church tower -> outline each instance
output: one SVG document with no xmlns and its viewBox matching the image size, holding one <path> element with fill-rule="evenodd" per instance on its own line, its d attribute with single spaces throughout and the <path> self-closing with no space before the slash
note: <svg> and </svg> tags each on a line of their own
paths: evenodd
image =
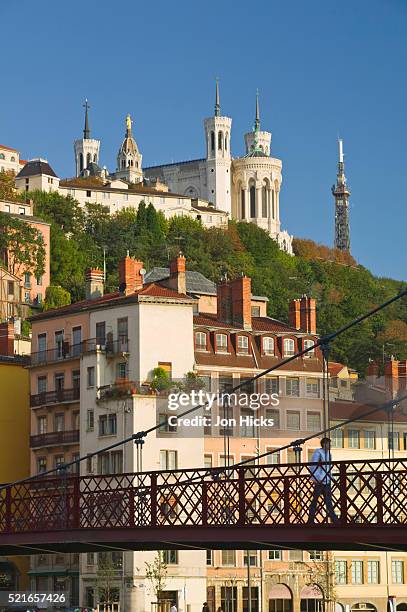
<svg viewBox="0 0 407 612">
<path fill-rule="evenodd" d="M 207 188 L 206 199 L 215 204 L 217 208 L 221 209 L 227 212 L 231 215 L 231 155 L 230 148 L 232 119 L 221 115 L 219 91 L 219 85 L 217 80 L 216 82 L 214 116 L 204 119 L 204 126 L 206 141 L 206 178 Z"/>
<path fill-rule="evenodd" d="M 115 178 L 120 178 L 132 183 L 138 183 L 143 180 L 142 163 L 142 156 L 139 151 L 137 144 L 132 133 L 132 120 L 129 114 L 127 115 L 126 122 L 126 130 L 125 137 L 120 147 L 117 158 L 117 169 L 115 173 Z"/>
<path fill-rule="evenodd" d="M 80 176 L 83 171 L 92 163 L 98 164 L 99 160 L 100 141 L 90 138 L 89 118 L 88 113 L 90 107 L 86 98 L 84 106 L 85 112 L 85 121 L 83 133 L 83 138 L 79 139 L 74 142 L 75 161 L 76 169 L 76 176 Z"/>
<path fill-rule="evenodd" d="M 340 138 L 338 142 L 339 154 L 337 180 L 336 184 L 331 188 L 335 199 L 335 236 L 334 247 L 342 251 L 350 252 L 350 236 L 349 213 L 349 200 L 350 192 L 348 188 L 346 178 L 344 172 L 344 165 L 343 142 Z"/>
</svg>

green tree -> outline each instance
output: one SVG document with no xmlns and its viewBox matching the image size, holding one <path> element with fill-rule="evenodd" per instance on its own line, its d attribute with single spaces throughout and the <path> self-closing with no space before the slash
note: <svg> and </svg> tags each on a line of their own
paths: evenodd
<svg viewBox="0 0 407 612">
<path fill-rule="evenodd" d="M 25 221 L 6 213 L 0 212 L 0 253 L 4 263 L 9 271 L 20 278 L 23 272 L 30 272 L 36 276 L 40 276 L 44 273 L 45 267 L 45 248 L 42 233 Z"/>
<path fill-rule="evenodd" d="M 45 311 L 61 307 L 67 305 L 71 304 L 71 295 L 67 290 L 60 286 L 55 286 L 51 285 L 47 287 L 45 299 L 43 305 L 43 310 Z"/>
<path fill-rule="evenodd" d="M 161 592 L 165 589 L 167 576 L 167 564 L 164 562 L 162 552 L 158 550 L 156 554 L 153 563 L 145 562 L 146 570 L 146 576 L 147 580 L 151 583 L 152 589 L 158 602 L 160 597 Z"/>
<path fill-rule="evenodd" d="M 6 171 L 0 170 L 0 200 L 4 200 L 13 202 L 25 200 L 23 194 L 19 193 L 15 186 L 15 173 L 12 171 Z"/>
</svg>

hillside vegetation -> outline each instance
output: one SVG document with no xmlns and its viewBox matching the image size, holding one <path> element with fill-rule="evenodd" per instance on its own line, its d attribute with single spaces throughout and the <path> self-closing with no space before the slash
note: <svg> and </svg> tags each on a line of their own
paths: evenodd
<svg viewBox="0 0 407 612">
<path fill-rule="evenodd" d="M 398 281 L 373 276 L 369 270 L 357 264 L 352 257 L 308 240 L 295 239 L 296 258 L 280 251 L 276 243 L 262 230 L 249 223 L 230 222 L 228 231 L 203 228 L 200 222 L 184 217 L 176 217 L 168 221 L 150 205 L 141 204 L 137 213 L 128 209 L 111 216 L 103 205 L 91 204 L 84 212 L 74 199 L 54 193 L 34 192 L 28 195 L 35 201 L 34 214 L 50 222 L 52 255 L 51 282 L 68 290 L 73 302 L 84 297 L 84 271 L 88 266 L 103 266 L 103 247 L 106 251 L 107 281 L 108 290 L 117 288 L 117 262 L 128 250 L 130 255 L 143 260 L 146 268 L 168 265 L 168 260 L 181 249 L 186 256 L 188 269 L 197 270 L 216 282 L 226 274 L 230 279 L 244 273 L 252 278 L 253 293 L 269 297 L 268 315 L 287 321 L 289 300 L 305 293 L 317 299 L 319 334 L 330 332 L 399 292 L 404 285 Z M 407 300 L 403 299 L 339 338 L 332 345 L 331 358 L 346 363 L 363 373 L 370 359 L 382 361 L 383 351 L 407 359 Z"/>
</svg>

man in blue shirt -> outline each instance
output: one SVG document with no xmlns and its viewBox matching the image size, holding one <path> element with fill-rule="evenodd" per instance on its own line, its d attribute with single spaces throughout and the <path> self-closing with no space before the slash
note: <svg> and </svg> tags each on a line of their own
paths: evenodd
<svg viewBox="0 0 407 612">
<path fill-rule="evenodd" d="M 329 438 L 326 437 L 320 440 L 321 447 L 314 452 L 312 458 L 312 463 L 317 464 L 310 468 L 314 485 L 314 490 L 309 512 L 308 523 L 314 523 L 318 501 L 321 495 L 323 496 L 327 511 L 333 523 L 335 523 L 339 520 L 333 508 L 331 486 L 332 478 L 331 451 L 330 453 L 331 441 Z"/>
</svg>

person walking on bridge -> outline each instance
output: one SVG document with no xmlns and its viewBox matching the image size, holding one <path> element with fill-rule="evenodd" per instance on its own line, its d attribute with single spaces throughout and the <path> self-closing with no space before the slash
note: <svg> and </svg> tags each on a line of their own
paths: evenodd
<svg viewBox="0 0 407 612">
<path fill-rule="evenodd" d="M 337 523 L 339 519 L 335 513 L 333 506 L 331 485 L 332 481 L 332 467 L 331 463 L 332 459 L 330 450 L 331 446 L 331 441 L 329 437 L 323 437 L 320 441 L 321 448 L 317 449 L 312 455 L 312 463 L 317 464 L 310 467 L 314 486 L 314 490 L 309 512 L 308 524 L 314 523 L 318 501 L 321 496 L 323 496 L 327 512 L 333 523 Z"/>
</svg>

